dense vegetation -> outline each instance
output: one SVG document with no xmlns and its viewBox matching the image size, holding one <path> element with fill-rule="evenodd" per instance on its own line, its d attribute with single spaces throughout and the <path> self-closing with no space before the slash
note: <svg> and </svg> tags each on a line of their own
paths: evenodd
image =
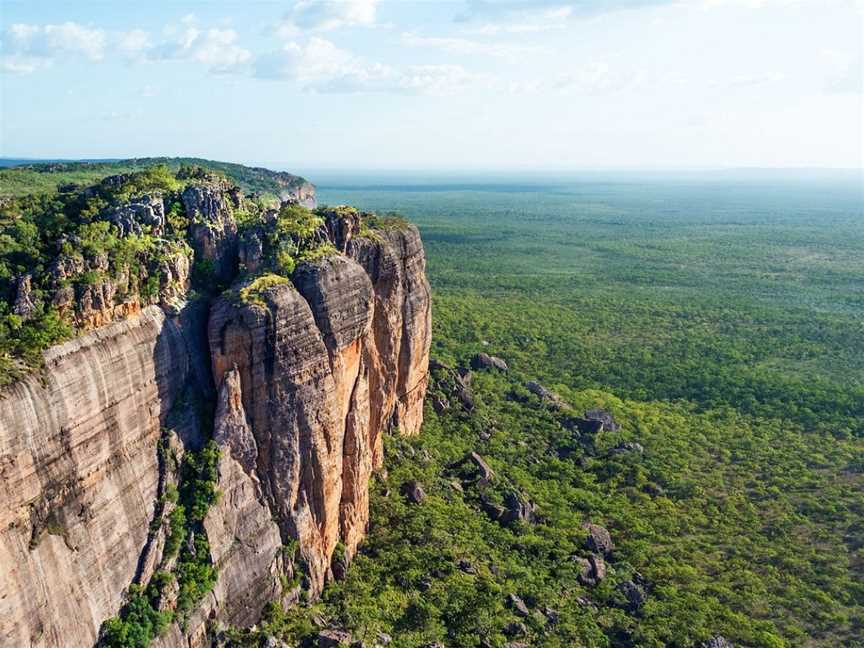
<svg viewBox="0 0 864 648">
<path fill-rule="evenodd" d="M 321 602 L 285 611 L 273 605 L 259 629 L 232 634 L 252 646 L 271 633 L 299 642 L 325 624 L 343 627 L 370 644 L 387 632 L 397 648 L 413 648 L 436 640 L 453 647 L 500 646 L 513 641 L 536 646 L 693 646 L 719 633 L 743 647 L 860 645 L 864 633 L 864 243 L 861 189 L 838 184 L 605 183 L 595 181 L 539 187 L 324 189 L 321 201 L 403 213 L 422 227 L 434 292 L 433 357 L 455 369 L 483 350 L 507 359 L 509 372 L 475 371 L 471 388 L 475 409 L 467 411 L 444 388 L 447 381 L 438 371 L 430 396 L 449 396 L 449 409 L 427 407 L 423 433 L 416 439 L 387 438 L 386 469 L 373 483 L 371 532 L 344 580 L 328 587 Z M 188 542 L 210 499 L 208 460 L 190 463 L 179 489 L 163 502 L 176 569 L 158 574 L 146 589 L 130 588 L 127 606 L 104 630 L 116 645 L 144 646 L 175 617 L 159 606 L 167 588 L 177 588 L 180 617 L 213 585 L 212 565 L 189 558 Z M 29 207 L 0 222 L 0 269 L 6 278 L 33 267 L 64 231 L 132 262 L 151 244 L 143 236 L 130 253 L 112 230 L 90 234 L 87 208 L 65 192 L 12 202 Z M 321 215 L 288 207 L 264 233 L 265 268 L 236 291 L 239 298 L 254 302 L 268 285 L 285 281 L 297 262 L 323 253 L 315 234 Z M 2 354 L 23 358 L 72 333 L 48 311 L 25 330 L 5 312 Z M 594 586 L 580 584 L 577 558 L 586 557 L 585 522 L 607 526 L 616 544 L 605 580 Z M 488 501 L 501 504 L 511 492 L 536 504 L 535 521 L 503 524 L 488 515 Z M 622 429 L 579 437 L 567 421 L 597 405 L 613 413 Z M 478 452 L 496 473 L 489 487 L 481 485 L 463 461 L 469 451 Z M 572 407 L 561 409 L 525 390 L 527 381 L 539 381 Z M 630 606 L 620 586 L 638 580 L 648 595 L 644 605 Z M 242 237 L 256 225 L 260 204 L 252 202 L 238 217 Z M 427 497 L 413 504 L 402 487 L 419 482 Z M 527 616 L 507 602 L 511 593 L 525 601 Z M 401 222 L 391 217 L 367 222 L 381 229 Z M 178 230 L 185 227 L 181 210 L 171 209 Z M 145 181 L 178 181 L 176 172 Z"/>
<path fill-rule="evenodd" d="M 106 176 L 139 172 L 155 166 L 164 166 L 175 172 L 185 166 L 199 167 L 231 178 L 247 193 L 257 193 L 277 196 L 287 187 L 297 187 L 306 182 L 303 178 L 286 173 L 274 172 L 266 169 L 197 158 L 139 158 L 123 160 L 85 163 L 75 162 L 63 162 L 22 164 L 7 168 L 0 168 L 0 196 L 20 196 L 33 193 L 53 192 L 62 187 L 72 184 L 85 185 L 92 184 Z"/>
<path fill-rule="evenodd" d="M 196 224 L 185 211 L 182 193 L 188 185 L 225 182 L 226 177 L 200 167 L 182 165 L 174 158 L 168 165 L 145 160 L 104 165 L 48 165 L 0 170 L 0 181 L 14 180 L 25 187 L 33 174 L 50 179 L 36 183 L 33 194 L 0 198 L 0 387 L 17 379 L 41 364 L 43 350 L 72 336 L 81 325 L 78 306 L 100 300 L 100 311 L 133 300 L 145 305 L 159 302 L 166 291 L 180 295 L 184 288 L 173 290 L 166 269 L 176 265 L 177 256 L 191 257 L 190 228 Z M 233 212 L 241 236 L 261 236 L 266 269 L 288 278 L 298 263 L 313 260 L 334 251 L 322 235 L 323 215 L 299 205 L 282 205 L 273 220 L 264 219 L 264 213 L 281 205 L 274 195 L 249 194 Z M 162 225 L 141 224 L 135 231 L 123 231 L 116 211 L 147 196 L 158 197 L 164 207 L 165 218 Z M 196 259 L 192 272 L 193 289 L 206 294 L 227 290 L 232 278 L 215 277 L 212 259 Z M 26 316 L 15 310 L 20 278 L 29 277 L 32 303 Z M 262 170 L 216 163 L 209 166 L 229 171 L 251 184 Z M 87 185 L 68 184 L 71 179 L 89 180 Z M 120 171 L 125 173 L 102 178 L 97 175 Z"/>
<path fill-rule="evenodd" d="M 413 441 L 390 440 L 387 457 L 389 478 L 374 485 L 371 532 L 346 581 L 330 588 L 321 604 L 286 615 L 275 612 L 265 630 L 297 637 L 313 632 L 316 616 L 346 627 L 367 641 L 386 631 L 400 648 L 438 640 L 449 646 L 503 645 L 508 640 L 540 646 L 692 646 L 718 633 L 745 647 L 860 645 L 864 632 L 864 337 L 862 201 L 860 188 L 817 184 L 775 185 L 585 183 L 551 187 L 499 187 L 483 190 L 323 189 L 321 199 L 380 210 L 397 209 L 422 226 L 434 291 L 433 356 L 455 366 L 481 350 L 505 357 L 510 373 L 474 372 L 475 411 L 469 415 L 453 405 L 439 416 L 428 405 L 423 433 Z M 470 449 L 479 452 L 497 473 L 495 490 L 516 488 L 537 503 L 539 523 L 511 529 L 487 518 L 474 486 L 455 490 L 459 462 Z M 523 384 L 538 379 L 579 411 L 600 405 L 613 412 L 623 428 L 582 445 L 562 423 L 565 415 L 526 395 Z M 585 555 L 583 522 L 607 525 L 617 545 L 608 579 L 594 588 L 578 585 L 570 555 Z M 648 600 L 638 612 L 627 610 L 617 586 L 636 572 L 648 582 Z M 429 495 L 421 505 L 407 502 L 400 486 L 418 480 Z M 523 619 L 505 604 L 510 592 L 525 600 L 532 614 Z M 608 453 L 627 440 L 640 443 L 644 453 Z M 555 625 L 542 613 L 547 606 L 558 614 Z M 460 570 L 460 560 L 471 563 L 474 574 Z"/>
</svg>

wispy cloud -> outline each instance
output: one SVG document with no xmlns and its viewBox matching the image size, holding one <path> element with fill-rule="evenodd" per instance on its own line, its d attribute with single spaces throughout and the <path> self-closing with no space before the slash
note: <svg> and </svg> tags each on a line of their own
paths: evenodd
<svg viewBox="0 0 864 648">
<path fill-rule="evenodd" d="M 258 77 L 273 80 L 288 80 L 297 82 L 304 90 L 331 93 L 381 92 L 440 95 L 453 93 L 470 82 L 472 77 L 459 65 L 435 65 L 409 66 L 403 69 L 371 61 L 338 47 L 333 42 L 314 35 L 304 42 L 288 41 L 281 50 L 262 56 L 256 61 L 255 72 Z"/>
<path fill-rule="evenodd" d="M 371 27 L 376 24 L 377 11 L 379 0 L 298 0 L 277 27 L 277 33 L 284 38 L 293 37 L 302 32 L 315 31 L 329 31 L 341 28 L 354 26 Z"/>
<path fill-rule="evenodd" d="M 0 70 L 15 74 L 29 74 L 51 66 L 59 58 L 77 57 L 90 62 L 103 62 L 115 56 L 131 62 L 186 60 L 200 63 L 208 67 L 211 72 L 222 73 L 234 70 L 250 62 L 253 57 L 252 52 L 238 45 L 239 35 L 232 29 L 200 27 L 194 17 L 188 16 L 179 23 L 167 26 L 160 37 L 155 37 L 143 29 L 133 29 L 123 32 L 112 32 L 71 22 L 55 25 L 13 24 L 5 32 L 2 39 L 2 54 L 0 58 Z"/>
<path fill-rule="evenodd" d="M 487 55 L 511 60 L 533 48 L 529 46 L 509 43 L 491 43 L 458 37 L 423 36 L 413 32 L 404 32 L 401 36 L 402 43 L 410 47 L 429 48 L 460 55 Z"/>
<path fill-rule="evenodd" d="M 753 73 L 733 76 L 723 80 L 714 81 L 711 85 L 715 87 L 737 88 L 765 86 L 783 81 L 787 79 L 788 75 L 777 72 L 766 72 L 764 73 Z"/>
<path fill-rule="evenodd" d="M 464 8 L 456 14 L 455 21 L 460 22 L 495 19 L 517 15 L 525 16 L 542 12 L 549 14 L 559 13 L 568 16 L 588 16 L 630 9 L 637 9 L 680 2 L 680 0 L 466 0 Z"/>
<path fill-rule="evenodd" d="M 105 30 L 92 28 L 73 22 L 66 22 L 59 24 L 13 24 L 6 29 L 2 39 L 2 49 L 0 55 L 0 70 L 15 74 L 27 74 L 43 68 L 50 67 L 57 56 L 78 57 L 92 61 L 99 61 L 104 58 L 107 41 Z"/>
</svg>

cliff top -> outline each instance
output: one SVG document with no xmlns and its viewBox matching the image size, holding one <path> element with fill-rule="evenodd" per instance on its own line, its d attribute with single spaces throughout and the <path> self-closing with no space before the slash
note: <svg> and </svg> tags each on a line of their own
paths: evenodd
<svg viewBox="0 0 864 648">
<path fill-rule="evenodd" d="M 111 163 L 44 164 L 0 170 L 0 247 L 0 386 L 13 381 L 43 363 L 43 350 L 79 333 L 134 314 L 147 305 L 158 304 L 171 313 L 189 294 L 212 295 L 253 282 L 257 277 L 275 275 L 288 280 L 298 267 L 332 254 L 344 253 L 352 237 L 378 238 L 375 232 L 407 226 L 402 219 L 365 214 L 347 206 L 316 208 L 314 186 L 296 175 L 206 161 L 204 166 L 186 164 L 187 158 L 152 158 Z"/>
</svg>

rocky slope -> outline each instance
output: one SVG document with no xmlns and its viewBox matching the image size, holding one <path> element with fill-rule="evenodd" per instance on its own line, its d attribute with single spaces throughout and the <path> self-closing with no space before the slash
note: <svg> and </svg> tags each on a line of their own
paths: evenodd
<svg viewBox="0 0 864 648">
<path fill-rule="evenodd" d="M 230 182 L 204 174 L 177 191 L 174 210 L 183 208 L 186 238 L 145 268 L 159 278 L 159 289 L 148 296 L 135 288 L 116 289 L 120 265 L 104 260 L 99 282 L 71 293 L 60 274 L 90 267 L 99 260 L 62 251 L 34 282 L 55 287 L 48 299 L 58 301 L 81 335 L 45 352 L 43 369 L 0 390 L 0 646 L 86 646 L 109 641 L 112 616 L 118 633 L 137 621 L 127 605 L 145 590 L 153 613 L 173 621 L 155 642 L 163 646 L 204 646 L 218 627 L 251 625 L 270 601 L 286 606 L 317 597 L 333 573 L 332 560 L 342 569 L 356 552 L 368 524 L 368 484 L 382 460 L 382 435 L 390 430 L 415 435 L 421 426 L 430 344 L 430 302 L 422 243 L 415 227 L 399 222 L 385 222 L 346 208 L 305 212 L 291 205 L 311 199 L 307 193 L 249 219 L 240 191 Z M 160 235 L 168 210 L 161 194 L 133 197 L 102 211 L 123 237 L 142 231 Z M 310 230 L 287 241 L 296 259 L 288 273 L 281 249 L 271 248 L 292 218 L 308 219 Z M 209 281 L 228 290 L 188 294 L 192 261 L 208 270 Z M 15 305 L 46 299 L 46 292 L 31 291 L 29 274 L 14 293 Z M 212 467 L 202 459 L 214 446 L 220 451 Z M 199 512 L 200 489 L 213 495 Z M 189 577 L 191 566 L 216 578 Z"/>
</svg>

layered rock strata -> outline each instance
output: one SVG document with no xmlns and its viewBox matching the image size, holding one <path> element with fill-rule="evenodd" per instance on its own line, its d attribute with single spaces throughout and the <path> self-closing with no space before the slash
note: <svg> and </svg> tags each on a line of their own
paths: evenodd
<svg viewBox="0 0 864 648">
<path fill-rule="evenodd" d="M 267 602 L 294 603 L 302 590 L 313 600 L 332 576 L 331 561 L 338 546 L 340 561 L 350 561 L 366 532 L 369 516 L 368 483 L 383 457 L 382 435 L 389 430 L 416 435 L 422 422 L 430 340 L 430 300 L 422 244 L 416 228 L 406 224 L 361 235 L 361 217 L 327 214 L 321 234 L 337 251 L 298 265 L 292 276 L 244 302 L 237 287 L 212 302 L 183 303 L 189 272 L 189 252 L 167 262 L 159 306 L 143 303 L 89 324 L 96 329 L 45 353 L 45 371 L 3 389 L 0 399 L 0 646 L 92 646 L 104 621 L 119 612 L 131 583 L 145 585 L 156 571 L 170 571 L 173 558 L 164 555 L 167 535 L 166 488 L 179 482 L 176 461 L 166 461 L 158 449 L 168 447 L 175 458 L 213 438 L 221 450 L 217 471 L 221 497 L 202 522 L 218 577 L 215 585 L 182 624 L 174 623 L 156 643 L 162 646 L 205 646 L 213 628 L 255 624 Z M 233 212 L 241 199 L 226 187 L 194 188 L 182 194 L 191 219 L 190 242 L 197 258 L 209 260 L 221 281 L 235 276 L 241 254 Z M 132 229 L 138 204 L 120 213 Z M 297 555 L 288 559 L 284 547 L 297 545 Z"/>
</svg>

